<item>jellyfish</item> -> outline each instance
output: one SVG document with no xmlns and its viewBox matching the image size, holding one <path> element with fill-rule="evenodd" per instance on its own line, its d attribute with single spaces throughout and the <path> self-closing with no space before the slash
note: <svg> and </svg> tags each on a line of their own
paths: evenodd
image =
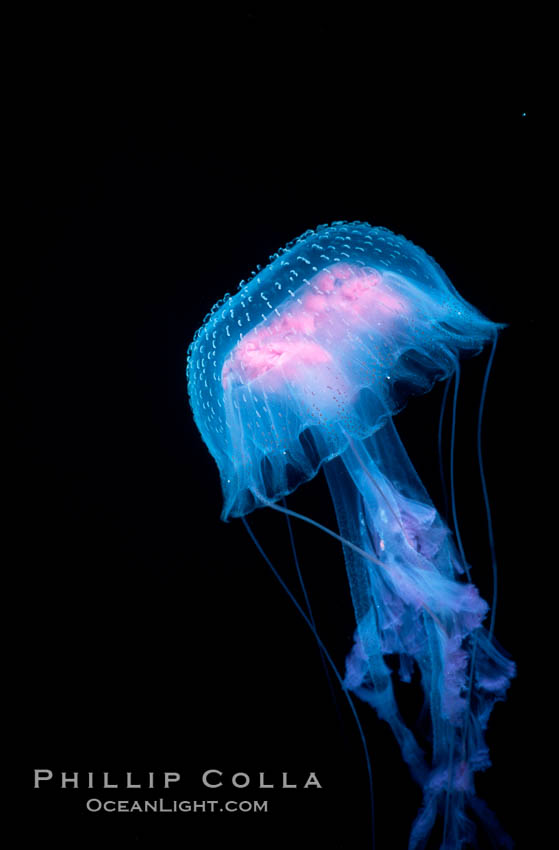
<svg viewBox="0 0 559 850">
<path fill-rule="evenodd" d="M 445 521 L 425 490 L 396 431 L 394 418 L 412 396 L 429 391 L 437 381 L 458 380 L 460 357 L 475 355 L 491 344 L 491 360 L 501 325 L 492 322 L 461 297 L 439 265 L 418 246 L 384 228 L 361 222 L 337 222 L 310 230 L 294 240 L 214 306 L 190 345 L 187 361 L 188 392 L 195 422 L 219 469 L 223 495 L 222 520 L 245 517 L 257 508 L 274 509 L 313 523 L 342 543 L 356 623 L 354 642 L 347 656 L 342 688 L 374 708 L 378 716 L 390 726 L 412 775 L 422 790 L 422 805 L 410 829 L 409 850 L 425 847 L 437 822 L 443 850 L 456 850 L 472 844 L 480 821 L 498 847 L 511 844 L 486 804 L 475 795 L 474 775 L 491 764 L 484 736 L 493 705 L 504 698 L 516 668 L 494 639 L 494 603 L 489 628 L 485 622 L 490 609 L 475 587 L 459 535 L 453 499 L 454 529 Z M 340 527 L 335 531 L 289 509 L 284 498 L 323 469 Z M 430 733 L 421 737 L 405 723 L 396 699 L 393 676 L 408 682 L 419 673 Z M 300 609 L 324 649 L 313 619 Z M 398 673 L 387 657 L 398 658 Z"/>
</svg>

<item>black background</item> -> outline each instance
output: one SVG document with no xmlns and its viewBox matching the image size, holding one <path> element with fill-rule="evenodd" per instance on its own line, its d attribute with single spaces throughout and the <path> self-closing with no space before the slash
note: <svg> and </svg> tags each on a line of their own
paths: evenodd
<svg viewBox="0 0 559 850">
<path fill-rule="evenodd" d="M 369 221 L 403 234 L 433 254 L 465 298 L 507 328 L 500 337 L 487 399 L 483 442 L 500 569 L 496 635 L 520 665 L 507 702 L 494 709 L 488 737 L 495 764 L 477 784 L 519 846 L 537 828 L 539 788 L 529 780 L 535 764 L 530 695 L 538 691 L 529 628 L 537 610 L 526 589 L 536 511 L 530 459 L 536 427 L 528 416 L 537 330 L 531 246 L 538 195 L 538 121 L 527 87 L 498 76 L 446 90 L 432 82 L 413 86 L 413 71 L 392 95 L 385 88 L 392 71 L 361 55 L 314 52 L 305 65 L 267 40 L 269 29 L 254 15 L 240 22 L 238 55 L 207 40 L 204 60 L 170 72 L 178 92 L 124 64 L 117 78 L 104 76 L 101 57 L 77 80 L 70 60 L 45 81 L 42 61 L 32 62 L 17 129 L 19 152 L 16 173 L 25 209 L 22 300 L 16 319 L 21 451 L 13 501 L 18 510 L 16 614 L 19 734 L 25 752 L 22 796 L 29 839 L 64 846 L 166 847 L 285 846 L 369 847 L 366 765 L 352 718 L 337 685 L 332 699 L 313 637 L 237 521 L 221 524 L 218 472 L 194 425 L 185 393 L 186 347 L 214 302 L 287 241 L 310 227 L 340 219 Z M 176 796 L 186 799 L 270 799 L 268 815 L 96 815 L 83 813 L 87 791 L 32 790 L 33 768 L 85 772 L 180 771 L 184 782 Z M 475 452 L 475 426 L 487 352 L 464 364 L 457 430 L 456 483 L 461 531 L 476 583 L 487 600 L 491 597 L 490 559 Z M 341 550 L 318 532 L 295 526 L 299 553 L 320 633 L 341 670 L 352 639 L 353 621 Z M 420 799 L 389 731 L 366 706 L 358 705 L 374 766 L 377 848 L 403 848 Z M 419 474 L 440 508 L 436 433 L 442 386 L 400 413 L 396 423 Z M 260 512 L 248 519 L 288 585 L 299 595 L 283 517 Z M 322 474 L 290 498 L 291 507 L 336 526 Z M 255 777 L 248 790 L 204 791 L 199 776 L 208 767 Z M 300 784 L 314 769 L 324 790 L 258 792 L 255 782 L 260 770 L 277 783 L 283 771 Z M 416 708 L 416 696 L 403 692 L 404 707 Z"/>
</svg>

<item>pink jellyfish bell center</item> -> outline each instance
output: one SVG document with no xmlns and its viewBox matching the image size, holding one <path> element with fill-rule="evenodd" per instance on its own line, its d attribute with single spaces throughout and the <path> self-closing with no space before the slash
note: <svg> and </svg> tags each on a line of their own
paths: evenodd
<svg viewBox="0 0 559 850">
<path fill-rule="evenodd" d="M 341 342 L 349 327 L 354 325 L 359 328 L 406 312 L 404 300 L 393 293 L 377 269 L 344 263 L 336 263 L 314 275 L 304 289 L 300 289 L 286 305 L 281 314 L 256 326 L 239 341 L 224 364 L 222 371 L 222 385 L 226 389 L 234 378 L 242 375 L 243 383 L 255 380 L 271 370 L 280 368 L 284 379 L 294 379 L 302 367 L 320 366 L 332 361 L 336 346 L 336 337 Z M 328 339 L 328 350 L 323 344 Z"/>
</svg>

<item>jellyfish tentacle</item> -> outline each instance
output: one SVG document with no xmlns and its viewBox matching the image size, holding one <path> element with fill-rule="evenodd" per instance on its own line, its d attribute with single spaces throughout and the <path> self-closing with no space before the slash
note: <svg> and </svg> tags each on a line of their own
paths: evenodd
<svg viewBox="0 0 559 850">
<path fill-rule="evenodd" d="M 369 562 L 385 571 L 389 574 L 393 574 L 393 569 L 391 565 L 385 563 L 370 552 L 352 542 L 347 536 L 338 534 L 329 528 L 307 516 L 277 504 L 268 499 L 260 493 L 256 493 L 259 501 L 274 510 L 295 518 L 299 519 L 313 526 L 342 543 L 343 547 L 347 547 Z M 421 604 L 425 611 L 438 625 L 442 632 L 444 630 L 444 625 L 426 602 L 422 602 Z M 368 594 L 365 593 L 360 595 L 366 596 Z"/>
<path fill-rule="evenodd" d="M 491 559 L 493 585 L 489 633 L 490 639 L 494 632 L 495 621 L 498 592 L 498 573 L 491 510 L 484 467 L 482 445 L 482 424 L 488 383 L 496 351 L 497 336 L 495 332 L 484 376 L 479 407 L 477 429 L 477 448 L 478 464 L 484 502 Z"/>
<path fill-rule="evenodd" d="M 455 536 L 463 567 L 469 582 L 471 580 L 470 569 L 466 559 L 459 527 L 456 504 L 455 469 L 456 422 L 457 418 L 457 406 L 460 381 L 460 367 L 457 361 L 454 379 L 454 390 L 452 408 L 451 433 L 450 458 L 450 488 L 451 510 Z"/>
<path fill-rule="evenodd" d="M 315 631 L 316 631 L 316 624 L 306 586 L 301 569 L 293 532 L 290 515 L 286 513 L 285 517 L 288 529 L 288 533 L 295 566 L 299 582 L 303 595 L 308 616 Z M 341 716 L 339 712 L 338 706 L 332 681 L 323 650 L 319 642 L 317 644 L 332 700 L 341 725 Z M 283 506 L 286 507 L 285 499 L 282 499 Z"/>
<path fill-rule="evenodd" d="M 384 564 L 379 559 L 374 557 L 373 555 L 357 546 L 349 540 L 309 517 L 277 504 L 260 493 L 256 490 L 255 494 L 260 502 L 272 509 L 289 515 L 295 518 L 300 519 L 317 528 L 358 552 L 362 556 L 378 566 L 384 568 Z"/>
<path fill-rule="evenodd" d="M 331 656 L 313 624 L 263 549 L 245 517 L 241 518 L 247 532 L 262 557 L 312 632 L 339 683 L 342 690 L 347 700 L 354 718 L 365 756 L 368 779 L 371 816 L 372 844 L 372 850 L 375 850 L 376 841 L 375 836 L 374 796 L 372 766 L 365 736 L 354 702 L 345 683 L 340 674 Z"/>
</svg>

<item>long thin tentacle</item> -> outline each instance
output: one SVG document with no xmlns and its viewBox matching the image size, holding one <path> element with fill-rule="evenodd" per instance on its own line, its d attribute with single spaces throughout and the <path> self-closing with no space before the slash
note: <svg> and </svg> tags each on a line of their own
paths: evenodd
<svg viewBox="0 0 559 850">
<path fill-rule="evenodd" d="M 316 623 L 300 565 L 291 520 L 289 514 L 285 514 L 292 553 L 299 582 L 303 595 L 307 612 L 313 627 L 316 633 Z M 321 645 L 317 644 L 328 685 L 334 706 L 341 724 L 341 715 L 339 714 L 338 705 L 332 681 L 326 660 Z M 282 501 L 284 507 L 287 507 L 284 497 Z"/>
<path fill-rule="evenodd" d="M 241 516 L 243 523 L 249 535 L 259 552 L 286 593 L 306 623 L 313 633 L 316 640 L 321 648 L 349 703 L 363 747 L 366 762 L 368 777 L 371 814 L 371 826 L 372 850 L 375 850 L 375 825 L 373 779 L 371 762 L 363 729 L 353 701 L 336 666 L 313 624 L 289 588 L 264 551 L 244 516 Z"/>
<path fill-rule="evenodd" d="M 497 336 L 495 335 L 485 372 L 481 395 L 479 408 L 477 432 L 477 450 L 479 470 L 486 514 L 489 544 L 491 557 L 493 587 L 489 633 L 489 638 L 492 639 L 494 631 L 498 590 L 498 574 L 493 531 L 492 518 L 484 468 L 482 448 L 482 423 L 486 396 L 488 383 L 497 345 Z"/>
<path fill-rule="evenodd" d="M 455 492 L 455 450 L 456 432 L 457 404 L 460 379 L 460 368 L 458 363 L 456 363 L 455 382 L 452 410 L 451 437 L 450 456 L 450 488 L 451 508 L 456 541 L 468 581 L 471 581 L 470 570 L 466 559 L 458 523 Z"/>
</svg>

